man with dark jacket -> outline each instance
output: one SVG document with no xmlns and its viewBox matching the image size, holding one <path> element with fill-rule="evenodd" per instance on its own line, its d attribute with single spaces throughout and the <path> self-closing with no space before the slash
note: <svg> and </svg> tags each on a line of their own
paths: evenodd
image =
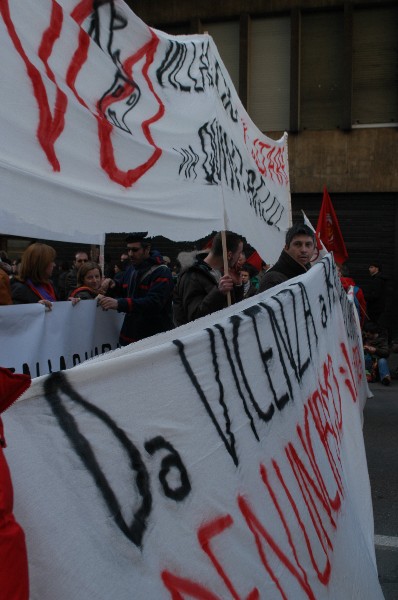
<svg viewBox="0 0 398 600">
<path fill-rule="evenodd" d="M 369 272 L 371 277 L 365 297 L 367 305 L 367 313 L 370 321 L 378 324 L 384 327 L 384 316 L 386 304 L 386 279 L 382 271 L 382 265 L 376 261 L 371 263 L 369 267 Z"/>
<path fill-rule="evenodd" d="M 310 261 L 314 251 L 315 245 L 315 236 L 313 231 L 307 225 L 298 223 L 289 228 L 286 234 L 285 246 L 278 260 L 265 274 L 262 278 L 260 283 L 259 292 L 264 291 L 297 276 L 304 274 L 310 267 Z"/>
<path fill-rule="evenodd" d="M 226 246 L 228 265 L 229 269 L 228 273 L 223 273 L 223 257 L 222 238 L 220 232 L 215 235 L 210 252 L 204 259 L 198 257 L 194 264 L 183 271 L 179 275 L 174 293 L 173 304 L 174 324 L 178 326 L 225 308 L 228 304 L 227 297 L 230 292 L 232 303 L 241 300 L 243 296 L 243 288 L 240 276 L 234 269 L 241 253 L 243 248 L 243 243 L 240 237 L 232 232 L 226 231 Z"/>
<path fill-rule="evenodd" d="M 130 233 L 126 240 L 127 244 L 127 250 L 131 263 L 124 273 L 121 283 L 113 288 L 113 295 L 121 294 L 119 298 L 104 296 L 98 296 L 98 303 L 105 310 L 111 309 L 126 313 L 118 341 L 123 346 L 173 328 L 172 315 L 172 299 L 173 283 L 171 271 L 163 262 L 161 255 L 155 251 L 151 251 L 151 243 L 146 232 Z"/>
</svg>

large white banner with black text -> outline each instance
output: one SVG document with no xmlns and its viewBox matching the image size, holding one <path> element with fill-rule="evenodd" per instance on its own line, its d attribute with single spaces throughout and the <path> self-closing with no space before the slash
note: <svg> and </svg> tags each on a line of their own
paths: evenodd
<svg viewBox="0 0 398 600">
<path fill-rule="evenodd" d="M 367 391 L 361 355 L 361 343 L 352 308 L 341 286 L 329 256 L 302 277 L 197 322 L 113 352 L 71 369 L 34 380 L 29 391 L 3 415 L 8 439 L 7 458 L 12 470 L 15 492 L 15 512 L 27 535 L 32 600 L 184 599 L 219 600 L 234 598 L 344 599 L 382 600 L 374 557 L 372 508 L 360 416 Z"/>
<path fill-rule="evenodd" d="M 230 229 L 244 236 L 268 262 L 276 262 L 289 220 L 289 177 L 286 135 L 279 140 L 268 139 L 252 122 L 241 102 L 210 35 L 174 36 L 152 29 L 141 21 L 122 0 L 37 0 L 30 2 L 18 0 L 1 0 L 0 5 L 0 38 L 1 42 L 0 85 L 0 221 L 1 233 L 55 240 L 103 244 L 105 232 L 149 231 L 149 235 L 161 234 L 174 240 L 196 240 L 216 230 Z"/>
</svg>

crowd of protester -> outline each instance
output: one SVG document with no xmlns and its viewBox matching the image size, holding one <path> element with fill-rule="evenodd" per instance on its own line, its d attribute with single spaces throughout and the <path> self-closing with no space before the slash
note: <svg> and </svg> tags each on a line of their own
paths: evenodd
<svg viewBox="0 0 398 600">
<path fill-rule="evenodd" d="M 0 305 L 40 303 L 49 311 L 55 301 L 70 301 L 74 305 L 82 300 L 95 299 L 104 310 L 116 310 L 125 314 L 119 342 L 124 345 L 183 324 L 269 289 L 292 278 L 307 272 L 315 246 L 315 238 L 312 229 L 303 224 L 295 224 L 288 230 L 284 247 L 278 260 L 273 266 L 263 261 L 255 267 L 247 257 L 248 249 L 238 234 L 227 232 L 224 239 L 226 259 L 223 255 L 223 243 L 221 232 L 215 236 L 211 247 L 199 252 L 181 252 L 175 263 L 152 248 L 151 241 L 146 232 L 131 233 L 126 240 L 126 249 L 122 249 L 118 260 L 106 265 L 104 275 L 97 256 L 89 256 L 86 251 L 77 249 L 70 264 L 66 262 L 56 265 L 56 252 L 51 246 L 39 242 L 30 244 L 20 258 L 10 260 L 6 252 L 0 251 Z M 374 261 L 369 266 L 369 279 L 366 295 L 350 275 L 346 264 L 336 265 L 343 289 L 352 295 L 363 336 L 364 358 L 368 382 L 380 381 L 387 386 L 391 381 L 388 359 L 390 352 L 398 352 L 398 343 L 389 339 L 386 318 L 386 280 L 380 262 Z M 391 375 L 398 379 L 398 371 Z"/>
</svg>

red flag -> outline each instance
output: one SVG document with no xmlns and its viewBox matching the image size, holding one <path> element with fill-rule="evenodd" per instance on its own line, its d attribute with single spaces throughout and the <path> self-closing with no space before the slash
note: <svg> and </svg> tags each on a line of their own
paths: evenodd
<svg viewBox="0 0 398 600">
<path fill-rule="evenodd" d="M 258 251 L 255 251 L 247 258 L 246 263 L 250 264 L 254 267 L 255 267 L 257 271 L 261 272 L 261 266 L 263 261 L 261 257 L 257 252 Z"/>
<path fill-rule="evenodd" d="M 323 199 L 321 208 L 316 229 L 316 233 L 328 251 L 333 252 L 334 256 L 335 262 L 339 264 L 343 264 L 348 259 L 348 255 L 336 215 L 328 192 L 325 185 L 323 193 Z"/>
<path fill-rule="evenodd" d="M 8 408 L 13 402 L 19 398 L 22 394 L 31 384 L 31 379 L 30 375 L 20 374 L 14 374 L 8 369 L 0 367 L 0 412 L 2 412 Z"/>
</svg>

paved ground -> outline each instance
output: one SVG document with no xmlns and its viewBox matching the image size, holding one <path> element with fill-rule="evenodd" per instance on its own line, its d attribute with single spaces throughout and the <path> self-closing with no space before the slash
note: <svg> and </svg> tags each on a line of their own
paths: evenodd
<svg viewBox="0 0 398 600">
<path fill-rule="evenodd" d="M 368 400 L 364 412 L 364 436 L 372 494 L 375 528 L 376 555 L 380 582 L 386 600 L 398 600 L 398 381 L 394 379 L 390 387 L 385 387 L 378 383 L 369 385 L 374 397 Z"/>
</svg>

